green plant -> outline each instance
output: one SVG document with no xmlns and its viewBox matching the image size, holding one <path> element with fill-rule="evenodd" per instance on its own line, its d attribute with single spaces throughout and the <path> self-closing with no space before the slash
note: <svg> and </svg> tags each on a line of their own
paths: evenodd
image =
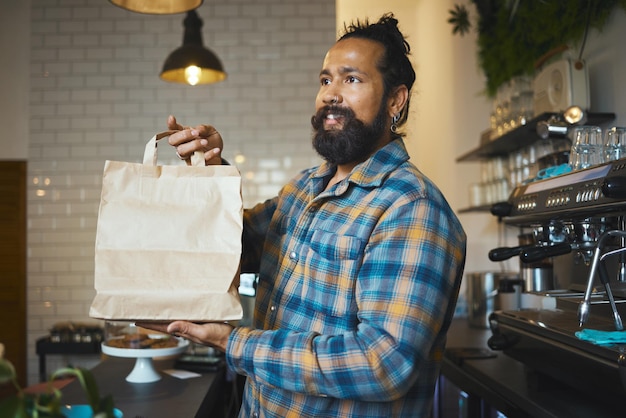
<svg viewBox="0 0 626 418">
<path fill-rule="evenodd" d="M 65 417 L 62 413 L 61 392 L 52 385 L 55 379 L 72 376 L 78 379 L 86 394 L 88 403 L 92 409 L 94 418 L 113 418 L 113 398 L 109 395 L 101 399 L 95 379 L 90 371 L 82 368 L 63 368 L 54 372 L 48 381 L 47 390 L 42 393 L 26 393 L 17 381 L 15 369 L 11 362 L 4 358 L 0 358 L 0 384 L 12 383 L 17 392 L 15 395 L 0 401 L 0 418 L 32 418 Z"/>
<path fill-rule="evenodd" d="M 578 59 L 582 59 L 585 41 L 590 28 L 601 30 L 616 6 L 626 10 L 626 0 L 469 0 L 475 7 L 477 16 L 475 24 L 471 23 L 470 14 L 465 5 L 457 5 L 449 11 L 450 15 L 448 22 L 453 26 L 452 33 L 464 36 L 473 26 L 477 32 L 478 54 L 480 65 L 486 77 L 486 93 L 491 97 L 495 96 L 498 87 L 517 76 L 532 75 L 536 66 L 549 52 L 561 50 L 565 46 L 574 46 L 578 44 Z"/>
</svg>

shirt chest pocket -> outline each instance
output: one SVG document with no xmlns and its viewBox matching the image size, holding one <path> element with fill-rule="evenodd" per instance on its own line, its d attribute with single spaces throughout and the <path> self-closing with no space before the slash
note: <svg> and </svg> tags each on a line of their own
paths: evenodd
<svg viewBox="0 0 626 418">
<path fill-rule="evenodd" d="M 357 309 L 355 298 L 355 289 L 356 281 L 362 261 L 366 242 L 361 239 L 353 236 L 339 235 L 328 231 L 316 230 L 312 236 L 306 262 L 302 264 L 304 268 L 302 298 L 305 304 L 309 305 L 313 311 L 337 317 L 343 317 L 350 321 Z"/>
</svg>

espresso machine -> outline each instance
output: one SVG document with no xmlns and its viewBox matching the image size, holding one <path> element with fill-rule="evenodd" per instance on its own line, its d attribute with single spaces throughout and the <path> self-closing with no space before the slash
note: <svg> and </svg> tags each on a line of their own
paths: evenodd
<svg viewBox="0 0 626 418">
<path fill-rule="evenodd" d="M 530 307 L 507 311 L 495 311 L 488 317 L 492 335 L 488 342 L 490 347 L 514 358 L 536 373 L 575 387 L 605 402 L 624 399 L 626 395 L 626 344 L 601 345 L 581 339 L 577 334 L 580 330 L 622 331 L 626 313 L 626 158 L 519 186 L 513 191 L 507 202 L 494 205 L 491 210 L 504 224 L 520 228 L 520 246 L 494 249 L 488 254 L 492 262 L 519 257 L 525 294 L 538 303 Z"/>
</svg>

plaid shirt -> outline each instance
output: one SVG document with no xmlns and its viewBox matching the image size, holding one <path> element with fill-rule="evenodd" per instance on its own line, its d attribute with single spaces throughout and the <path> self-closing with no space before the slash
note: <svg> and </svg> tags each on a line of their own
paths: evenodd
<svg viewBox="0 0 626 418">
<path fill-rule="evenodd" d="M 248 377 L 240 417 L 427 417 L 430 413 L 435 385 L 445 344 L 445 336 L 454 310 L 464 264 L 466 238 L 461 225 L 439 190 L 411 164 L 403 142 L 399 137 L 357 166 L 347 178 L 325 191 L 325 186 L 335 171 L 327 164 L 305 171 L 284 187 L 277 197 L 244 212 L 244 256 L 242 271 L 259 271 L 254 321 L 256 329 L 238 327 L 230 335 L 226 356 L 229 367 Z"/>
</svg>

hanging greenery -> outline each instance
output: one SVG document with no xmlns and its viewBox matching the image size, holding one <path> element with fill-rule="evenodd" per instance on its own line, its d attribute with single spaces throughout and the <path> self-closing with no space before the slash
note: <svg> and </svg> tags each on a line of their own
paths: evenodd
<svg viewBox="0 0 626 418">
<path fill-rule="evenodd" d="M 583 59 L 584 45 L 588 31 L 592 29 L 602 30 L 612 12 L 617 6 L 626 11 L 626 0 L 470 0 L 475 7 L 477 15 L 475 26 L 471 23 L 470 14 L 465 5 L 456 5 L 449 11 L 450 15 L 448 21 L 452 26 L 453 34 L 466 35 L 473 26 L 477 32 L 478 54 L 480 65 L 486 77 L 486 92 L 490 97 L 494 96 L 499 86 L 517 76 L 533 74 L 538 61 L 551 51 L 568 46 L 577 48 L 579 59 Z"/>
</svg>

